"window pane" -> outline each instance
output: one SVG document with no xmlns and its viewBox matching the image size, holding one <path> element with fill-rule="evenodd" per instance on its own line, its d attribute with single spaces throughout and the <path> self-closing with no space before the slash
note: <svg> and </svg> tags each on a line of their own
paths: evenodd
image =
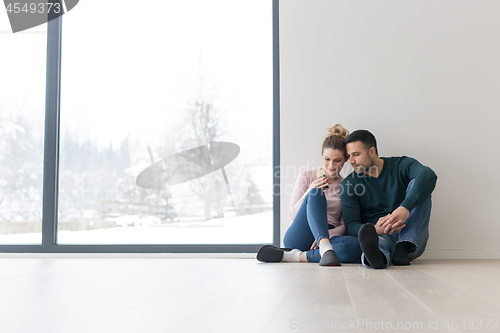
<svg viewBox="0 0 500 333">
<path fill-rule="evenodd" d="M 61 123 L 61 155 L 59 190 L 58 244 L 243 244 L 272 242 L 272 2 L 266 0 L 254 1 L 150 1 L 138 3 L 134 1 L 83 1 L 63 19 Z"/>
<path fill-rule="evenodd" d="M 46 30 L 46 24 L 18 33 L 12 33 L 6 11 L 0 10 L 0 43 L 1 47 L 0 58 L 0 165 L 2 169 L 0 176 L 0 244 L 41 244 L 43 152 L 43 142 L 45 99 L 46 45 L 47 41 Z"/>
</svg>

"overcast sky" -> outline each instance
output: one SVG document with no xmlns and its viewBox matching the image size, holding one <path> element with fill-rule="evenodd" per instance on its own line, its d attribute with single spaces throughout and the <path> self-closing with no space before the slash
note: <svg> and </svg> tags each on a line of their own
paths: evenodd
<svg viewBox="0 0 500 333">
<path fill-rule="evenodd" d="M 131 132 L 148 141 L 156 140 L 159 133 L 170 130 L 166 126 L 175 123 L 176 115 L 186 110 L 186 101 L 195 96 L 201 79 L 206 89 L 217 94 L 216 105 L 227 113 L 229 127 L 238 144 L 262 145 L 271 147 L 272 133 L 272 2 L 267 0 L 237 1 L 232 0 L 200 1 L 110 1 L 82 0 L 73 10 L 63 16 L 63 33 L 61 111 L 62 133 L 96 141 L 105 147 L 112 141 L 115 147 Z M 42 120 L 45 103 L 45 73 L 46 53 L 45 24 L 20 33 L 12 34 L 6 12 L 0 9 L 1 81 L 0 103 L 4 110 L 19 110 L 19 103 L 29 104 L 25 109 L 38 114 L 29 116 Z"/>
<path fill-rule="evenodd" d="M 138 3 L 134 1 L 87 1 L 79 2 L 79 6 L 64 16 L 62 67 L 62 121 L 73 134 L 87 135 L 104 143 L 112 140 L 116 146 L 131 132 L 149 141 L 154 141 L 160 133 L 171 130 L 167 125 L 175 123 L 178 115 L 186 110 L 186 101 L 195 97 L 202 79 L 205 89 L 217 93 L 216 105 L 227 113 L 230 131 L 239 138 L 241 144 L 258 142 L 270 147 L 272 128 L 272 13 L 270 1 L 155 1 Z M 146 142 L 153 147 L 155 142 Z"/>
</svg>

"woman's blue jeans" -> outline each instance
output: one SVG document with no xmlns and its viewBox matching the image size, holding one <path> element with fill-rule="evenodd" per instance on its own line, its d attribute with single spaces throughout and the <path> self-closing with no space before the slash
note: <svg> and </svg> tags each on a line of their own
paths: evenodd
<svg viewBox="0 0 500 333">
<path fill-rule="evenodd" d="M 319 245 L 319 239 L 330 237 L 328 231 L 329 227 L 327 217 L 327 201 L 322 189 L 313 188 L 305 198 L 291 225 L 286 232 L 283 240 L 285 247 L 305 251 L 308 262 L 319 262 L 321 258 L 319 249 L 309 250 L 315 239 Z M 340 262 L 347 263 L 359 263 L 362 252 L 357 237 L 351 236 L 334 236 L 329 240 L 335 252 L 339 258 Z"/>
</svg>

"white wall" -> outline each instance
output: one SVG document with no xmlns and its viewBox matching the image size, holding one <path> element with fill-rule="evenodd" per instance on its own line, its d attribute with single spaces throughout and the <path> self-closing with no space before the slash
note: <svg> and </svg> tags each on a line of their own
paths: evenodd
<svg viewBox="0 0 500 333">
<path fill-rule="evenodd" d="M 498 214 L 500 181 L 497 174 L 500 163 L 500 135 L 498 131 L 500 105 L 500 1 L 496 0 L 313 0 L 281 0 L 280 5 L 281 108 L 281 154 L 283 194 L 282 199 L 282 236 L 291 221 L 288 216 L 291 189 L 297 174 L 292 169 L 321 164 L 320 148 L 327 127 L 340 123 L 350 130 L 368 129 L 377 137 L 380 156 L 413 156 L 438 174 L 438 184 L 434 193 L 429 242 L 424 258 L 500 258 L 500 223 Z"/>
</svg>

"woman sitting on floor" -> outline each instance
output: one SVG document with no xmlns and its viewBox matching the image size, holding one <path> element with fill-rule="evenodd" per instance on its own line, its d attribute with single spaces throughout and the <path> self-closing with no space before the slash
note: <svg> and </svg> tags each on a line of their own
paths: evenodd
<svg viewBox="0 0 500 333">
<path fill-rule="evenodd" d="M 304 171 L 299 176 L 294 187 L 290 210 L 292 222 L 285 234 L 283 242 L 286 248 L 278 248 L 271 245 L 266 245 L 260 248 L 256 258 L 260 261 L 265 262 L 318 262 L 322 266 L 340 266 L 340 262 L 349 263 L 359 263 L 362 254 L 357 237 L 345 235 L 345 228 L 342 217 L 340 195 L 340 185 L 343 179 L 339 174 L 347 159 L 347 153 L 344 141 L 348 134 L 346 129 L 338 124 L 329 129 L 329 134 L 324 140 L 322 148 L 323 165 L 320 169 Z M 317 177 L 316 171 L 323 169 L 326 173 L 326 177 Z"/>
</svg>

